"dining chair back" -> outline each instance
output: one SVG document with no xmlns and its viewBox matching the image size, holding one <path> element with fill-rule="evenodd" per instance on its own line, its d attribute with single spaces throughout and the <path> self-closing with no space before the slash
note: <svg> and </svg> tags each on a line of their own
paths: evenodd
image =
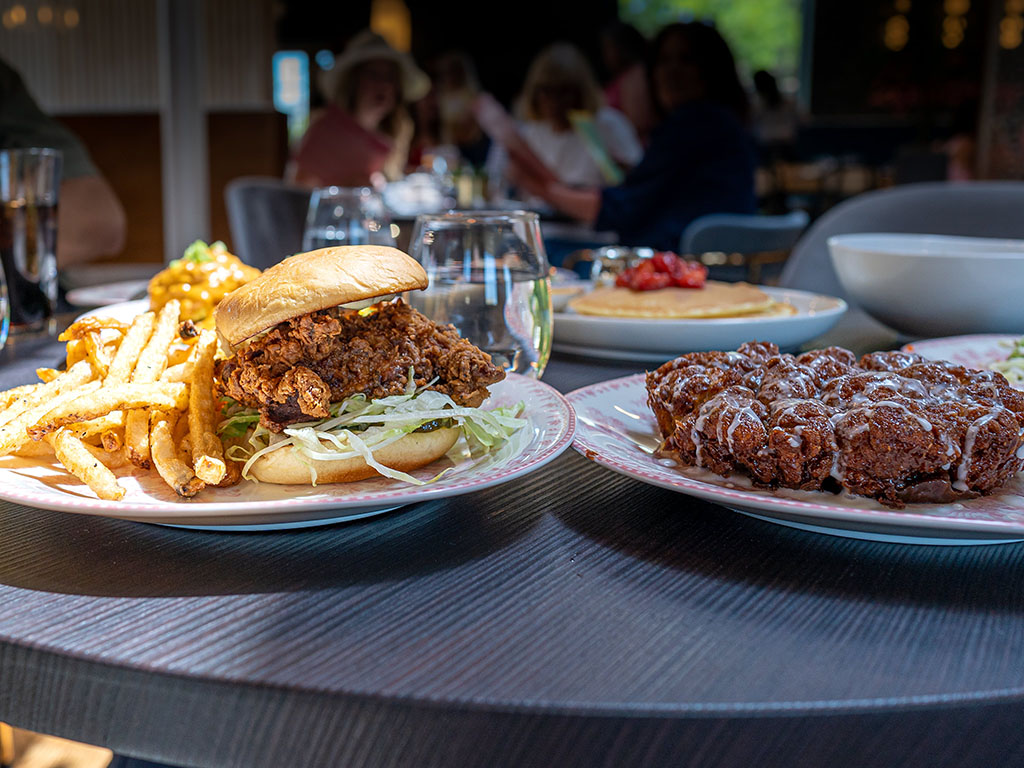
<svg viewBox="0 0 1024 768">
<path fill-rule="evenodd" d="M 264 269 L 301 250 L 305 223 L 309 204 L 310 190 L 288 184 L 277 178 L 249 176 L 236 178 L 226 185 L 225 198 L 234 252 L 247 264 Z"/>
<path fill-rule="evenodd" d="M 780 286 L 819 292 L 848 299 L 831 263 L 826 240 L 833 235 L 864 232 L 909 233 L 1010 238 L 1024 238 L 1024 182 L 1010 181 L 984 182 L 934 182 L 911 184 L 868 192 L 838 204 L 815 221 L 797 242 L 779 278 Z"/>
<path fill-rule="evenodd" d="M 720 279 L 746 279 L 754 283 L 762 281 L 764 266 L 783 263 L 809 221 L 808 214 L 800 209 L 781 215 L 762 215 L 721 213 L 702 216 L 690 223 L 683 232 L 680 243 L 680 253 L 692 254 L 708 266 L 712 277 Z"/>
</svg>

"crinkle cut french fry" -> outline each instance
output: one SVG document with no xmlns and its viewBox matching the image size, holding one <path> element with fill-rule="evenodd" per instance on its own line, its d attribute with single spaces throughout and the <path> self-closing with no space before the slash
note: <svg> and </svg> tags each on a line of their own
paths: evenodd
<svg viewBox="0 0 1024 768">
<path fill-rule="evenodd" d="M 154 411 L 151 418 L 151 452 L 152 462 L 163 479 L 178 495 L 188 498 L 199 492 L 205 485 L 194 473 L 191 467 L 180 460 L 173 439 L 173 426 L 178 414 L 161 411 Z"/>
<path fill-rule="evenodd" d="M 0 414 L 0 455 L 8 453 L 29 439 L 27 429 L 32 426 L 50 410 L 84 391 L 89 392 L 88 387 L 95 389 L 99 386 L 99 382 L 90 382 L 94 372 L 88 362 L 82 360 L 52 382 L 42 384 Z"/>
<path fill-rule="evenodd" d="M 46 436 L 46 440 L 52 447 L 58 459 L 66 469 L 89 486 L 100 499 L 117 501 L 123 498 L 125 490 L 118 482 L 114 473 L 89 451 L 87 445 L 66 430 L 60 430 Z"/>
<path fill-rule="evenodd" d="M 105 381 L 112 384 L 129 382 L 139 358 L 151 335 L 155 321 L 155 315 L 151 312 L 147 312 L 134 319 L 119 347 L 113 361 L 109 367 Z"/>
<path fill-rule="evenodd" d="M 211 331 L 202 331 L 196 346 L 196 356 L 190 392 L 188 419 L 192 445 L 192 461 L 196 474 L 207 484 L 216 485 L 223 479 L 226 472 L 222 444 L 215 430 L 214 420 L 213 367 L 217 346 L 217 335 Z"/>
<path fill-rule="evenodd" d="M 37 439 L 43 435 L 70 424 L 99 418 L 117 410 L 160 408 L 170 410 L 185 410 L 188 406 L 188 386 L 182 383 L 152 383 L 144 384 L 130 383 L 105 387 L 87 397 L 61 402 L 46 412 L 29 427 L 30 434 Z M 146 411 L 138 411 L 144 415 Z"/>
</svg>

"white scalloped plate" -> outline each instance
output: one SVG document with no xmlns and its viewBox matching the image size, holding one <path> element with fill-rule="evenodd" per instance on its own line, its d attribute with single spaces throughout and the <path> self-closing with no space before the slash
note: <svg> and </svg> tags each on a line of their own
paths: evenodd
<svg viewBox="0 0 1024 768">
<path fill-rule="evenodd" d="M 559 351 L 610 359 L 629 359 L 646 362 L 667 360 L 687 352 L 721 349 L 733 349 L 752 338 L 774 342 L 784 349 L 794 348 L 823 334 L 833 327 L 848 307 L 842 299 L 797 290 L 758 286 L 777 301 L 790 304 L 796 309 L 795 314 L 789 315 L 696 319 L 664 319 L 604 317 L 578 314 L 571 311 L 554 313 L 554 348 Z"/>
<path fill-rule="evenodd" d="M 734 475 L 726 479 L 702 469 L 677 467 L 672 461 L 652 455 L 660 440 L 655 420 L 646 403 L 645 376 L 640 374 L 583 387 L 567 395 L 579 421 L 573 447 L 588 458 L 615 471 L 653 485 L 691 495 L 770 522 L 832 535 L 900 543 L 957 545 L 1005 543 L 1024 540 L 1024 477 L 1019 475 L 999 494 L 951 504 L 915 504 L 896 511 L 869 499 L 842 494 L 789 490 L 767 491 L 753 488 L 747 478 Z"/>
<path fill-rule="evenodd" d="M 1005 360 L 1019 336 L 1002 334 L 979 334 L 929 339 L 911 343 L 904 346 L 902 351 L 913 352 L 932 360 L 944 360 L 964 366 L 981 369 L 987 368 L 990 363 Z"/>
<path fill-rule="evenodd" d="M 155 473 L 126 468 L 117 472 L 127 492 L 123 501 L 100 501 L 87 487 L 56 464 L 13 457 L 0 457 L 0 498 L 33 507 L 137 521 L 224 530 L 265 530 L 327 524 L 380 514 L 402 505 L 454 496 L 494 486 L 528 474 L 557 457 L 570 445 L 575 426 L 575 413 L 564 397 L 547 384 L 512 373 L 492 388 L 488 408 L 524 402 L 527 424 L 501 449 L 477 459 L 471 458 L 461 438 L 448 456 L 411 474 L 426 480 L 449 468 L 445 475 L 429 485 L 415 486 L 381 477 L 348 484 L 324 484 L 319 486 L 273 485 L 245 481 L 231 488 L 207 488 L 191 501 L 178 498 Z"/>
</svg>

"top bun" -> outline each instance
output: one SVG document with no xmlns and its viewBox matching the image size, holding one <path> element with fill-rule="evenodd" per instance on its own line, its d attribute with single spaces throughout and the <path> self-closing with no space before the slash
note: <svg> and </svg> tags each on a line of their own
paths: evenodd
<svg viewBox="0 0 1024 768">
<path fill-rule="evenodd" d="M 427 287 L 429 279 L 421 265 L 402 251 L 388 246 L 361 245 L 330 247 L 291 256 L 263 272 L 260 276 L 232 292 L 219 303 L 215 311 L 216 329 L 230 345 L 234 346 L 289 319 L 344 304 Z"/>
</svg>

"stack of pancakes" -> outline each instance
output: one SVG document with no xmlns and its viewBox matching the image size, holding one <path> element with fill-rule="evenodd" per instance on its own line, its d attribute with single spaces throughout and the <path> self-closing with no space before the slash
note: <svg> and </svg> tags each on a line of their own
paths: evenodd
<svg viewBox="0 0 1024 768">
<path fill-rule="evenodd" d="M 570 301 L 569 306 L 578 314 L 628 318 L 695 319 L 787 315 L 795 314 L 796 310 L 789 304 L 777 301 L 757 287 L 744 282 L 730 283 L 709 280 L 700 289 L 670 287 L 651 291 L 635 291 L 622 287 L 601 287 Z"/>
</svg>

